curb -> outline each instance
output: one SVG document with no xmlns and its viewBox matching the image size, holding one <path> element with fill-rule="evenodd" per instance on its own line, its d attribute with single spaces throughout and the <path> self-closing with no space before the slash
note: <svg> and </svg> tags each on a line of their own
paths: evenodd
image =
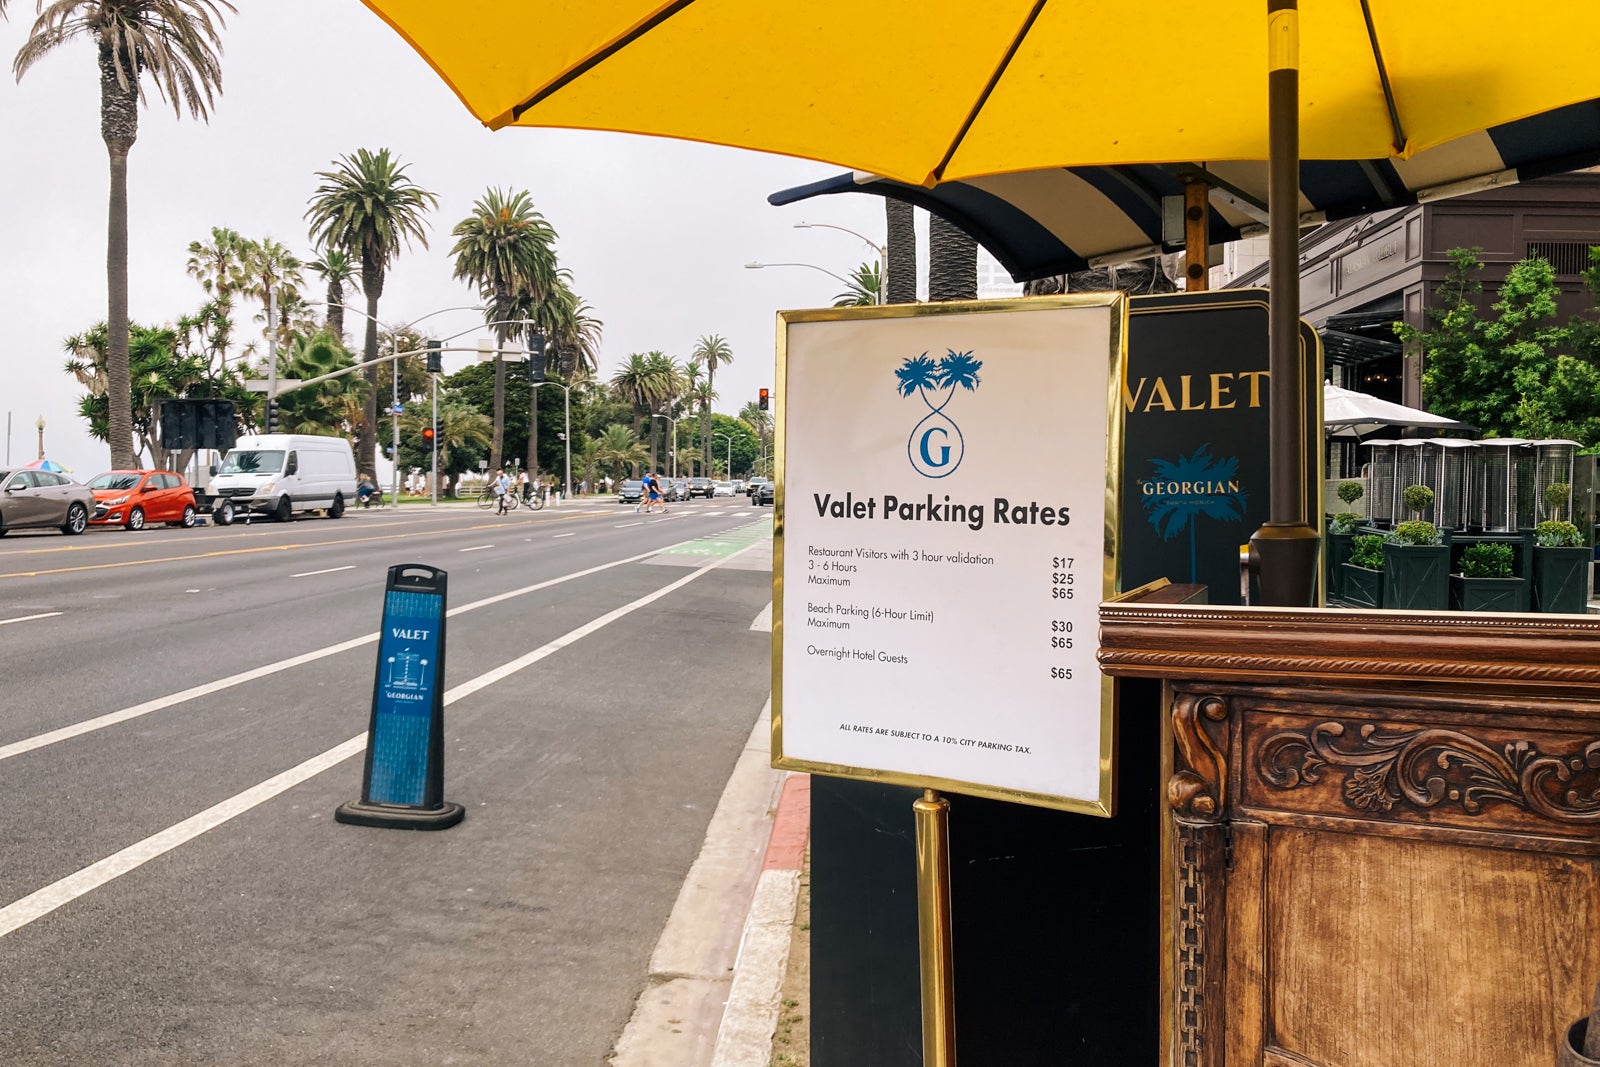
<svg viewBox="0 0 1600 1067">
<path fill-rule="evenodd" d="M 781 1006 L 781 989 L 787 970 L 801 874 L 809 833 L 810 805 L 810 775 L 790 774 L 784 783 L 766 855 L 742 935 L 732 983 L 712 1059 L 712 1067 L 764 1067 L 769 1062 L 775 1029 Z"/>
</svg>

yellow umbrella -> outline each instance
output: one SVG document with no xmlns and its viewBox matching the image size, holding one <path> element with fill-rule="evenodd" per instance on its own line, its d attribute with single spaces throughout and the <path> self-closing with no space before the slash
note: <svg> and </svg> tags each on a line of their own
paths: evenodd
<svg viewBox="0 0 1600 1067">
<path fill-rule="evenodd" d="M 1261 159 L 1268 157 L 1266 0 L 1208 0 L 1204 3 L 1040 0 L 586 0 L 582 4 L 517 0 L 364 0 L 424 56 L 484 124 L 609 129 L 718 143 L 822 160 L 916 184 L 1049 166 Z M 1503 122 L 1600 96 L 1600 70 L 1588 43 L 1600 38 L 1600 5 L 1591 0 L 1549 0 L 1509 7 L 1501 0 L 1307 0 L 1299 15 L 1301 155 L 1319 160 L 1403 157 Z"/>
</svg>

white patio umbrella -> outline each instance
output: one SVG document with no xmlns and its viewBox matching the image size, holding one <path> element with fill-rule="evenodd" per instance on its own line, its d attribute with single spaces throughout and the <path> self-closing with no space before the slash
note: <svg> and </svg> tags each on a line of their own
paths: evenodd
<svg viewBox="0 0 1600 1067">
<path fill-rule="evenodd" d="M 1381 399 L 1371 395 L 1326 384 L 1323 393 L 1323 422 L 1325 435 L 1339 437 L 1359 437 L 1387 427 L 1424 427 L 1438 429 L 1473 429 L 1467 424 L 1425 411 Z"/>
</svg>

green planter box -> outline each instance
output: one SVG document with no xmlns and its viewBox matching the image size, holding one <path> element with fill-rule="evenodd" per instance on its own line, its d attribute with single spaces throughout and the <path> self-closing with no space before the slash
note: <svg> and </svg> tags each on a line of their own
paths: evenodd
<svg viewBox="0 0 1600 1067">
<path fill-rule="evenodd" d="M 1449 609 L 1449 545 L 1422 546 L 1385 543 L 1385 576 L 1382 607 L 1391 609 L 1427 611 L 1441 611 Z"/>
<path fill-rule="evenodd" d="M 1342 597 L 1345 602 L 1353 605 L 1372 608 L 1383 607 L 1384 572 L 1361 567 L 1345 561 L 1340 567 L 1342 574 Z"/>
<path fill-rule="evenodd" d="M 1450 577 L 1450 606 L 1452 610 L 1483 612 L 1515 612 L 1524 610 L 1525 580 L 1517 577 L 1503 578 L 1470 578 L 1455 574 Z"/>
<path fill-rule="evenodd" d="M 1587 612 L 1589 589 L 1589 564 L 1593 558 L 1591 549 L 1584 546 L 1572 547 L 1535 547 L 1534 552 L 1532 600 L 1535 612 L 1582 614 Z"/>
<path fill-rule="evenodd" d="M 1348 561 L 1352 551 L 1353 534 L 1331 534 L 1326 535 L 1325 561 L 1327 570 L 1326 595 L 1329 600 L 1344 597 L 1344 578 L 1343 565 Z"/>
</svg>

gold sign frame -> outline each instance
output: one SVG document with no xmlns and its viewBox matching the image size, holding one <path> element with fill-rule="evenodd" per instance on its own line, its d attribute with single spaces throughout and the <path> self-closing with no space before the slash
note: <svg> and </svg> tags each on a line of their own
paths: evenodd
<svg viewBox="0 0 1600 1067">
<path fill-rule="evenodd" d="M 1063 796 L 1025 791 L 976 782 L 865 767 L 812 761 L 784 754 L 783 666 L 788 386 L 788 327 L 800 323 L 879 320 L 978 314 L 1010 314 L 1087 307 L 1110 308 L 1106 414 L 1107 419 L 1100 601 L 1115 598 L 1120 578 L 1118 526 L 1125 427 L 1122 397 L 1126 372 L 1129 299 L 1125 293 L 1113 292 L 1002 300 L 968 301 L 787 311 L 778 313 L 773 421 L 775 461 L 771 743 L 772 767 L 968 795 L 1103 817 L 1114 815 L 1116 715 L 1114 681 L 1102 672 L 1099 677 L 1099 742 L 1097 795 L 1092 798 Z"/>
</svg>

